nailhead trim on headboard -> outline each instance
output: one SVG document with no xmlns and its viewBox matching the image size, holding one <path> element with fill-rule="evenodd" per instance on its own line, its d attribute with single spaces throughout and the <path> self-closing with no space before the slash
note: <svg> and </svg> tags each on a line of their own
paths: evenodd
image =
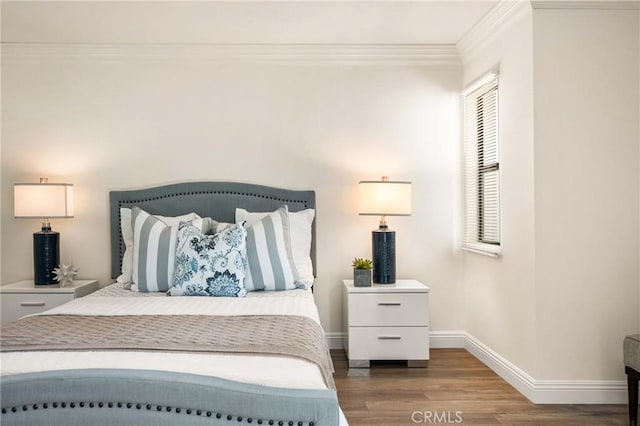
<svg viewBox="0 0 640 426">
<path fill-rule="evenodd" d="M 299 420 L 292 420 L 256 419 L 247 416 L 226 414 L 223 413 L 192 408 L 165 406 L 149 404 L 145 404 L 138 402 L 125 402 L 119 401 L 115 402 L 81 401 L 77 402 L 62 401 L 57 402 L 7 407 L 2 407 L 1 412 L 3 416 L 13 413 L 42 409 L 42 410 L 64 408 L 100 409 L 105 408 L 109 409 L 116 408 L 121 409 L 152 410 L 180 415 L 188 415 L 212 417 L 215 413 L 216 420 L 224 418 L 228 421 L 246 422 L 250 424 L 254 422 L 259 425 L 266 423 L 269 425 L 306 426 L 315 426 L 313 421 L 306 422 Z"/>
</svg>

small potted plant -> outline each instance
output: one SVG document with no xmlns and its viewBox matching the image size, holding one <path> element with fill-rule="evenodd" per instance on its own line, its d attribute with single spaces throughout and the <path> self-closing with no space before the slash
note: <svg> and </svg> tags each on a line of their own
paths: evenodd
<svg viewBox="0 0 640 426">
<path fill-rule="evenodd" d="M 354 286 L 359 287 L 366 287 L 371 286 L 372 272 L 373 265 L 371 259 L 355 258 L 352 263 L 354 270 Z"/>
</svg>

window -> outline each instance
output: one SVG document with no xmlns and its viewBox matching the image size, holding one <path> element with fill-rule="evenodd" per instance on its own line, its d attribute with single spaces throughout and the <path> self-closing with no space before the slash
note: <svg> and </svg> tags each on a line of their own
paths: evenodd
<svg viewBox="0 0 640 426">
<path fill-rule="evenodd" d="M 496 74 L 490 74 L 464 94 L 464 196 L 465 212 L 464 249 L 494 255 L 500 254 L 500 165 L 498 119 L 498 78 Z"/>
</svg>

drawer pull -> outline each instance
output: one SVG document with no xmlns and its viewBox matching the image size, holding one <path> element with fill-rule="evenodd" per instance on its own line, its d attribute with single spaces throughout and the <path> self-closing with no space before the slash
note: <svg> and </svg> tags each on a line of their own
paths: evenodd
<svg viewBox="0 0 640 426">
<path fill-rule="evenodd" d="M 46 303 L 44 302 L 21 302 L 20 305 L 26 307 L 36 307 L 45 306 Z"/>
<path fill-rule="evenodd" d="M 401 340 L 401 337 L 399 336 L 378 336 L 378 339 L 381 340 Z"/>
<path fill-rule="evenodd" d="M 401 306 L 401 303 L 399 302 L 380 302 L 379 301 L 378 306 Z"/>
</svg>

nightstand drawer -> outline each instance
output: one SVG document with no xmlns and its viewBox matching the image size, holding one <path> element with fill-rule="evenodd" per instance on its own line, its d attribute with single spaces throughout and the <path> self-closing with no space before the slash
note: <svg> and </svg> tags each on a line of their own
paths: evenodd
<svg viewBox="0 0 640 426">
<path fill-rule="evenodd" d="M 420 360 L 429 358 L 429 327 L 349 327 L 349 359 L 362 360 Z"/>
<path fill-rule="evenodd" d="M 44 294 L 34 293 L 32 294 L 3 294 L 0 296 L 1 304 L 1 323 L 6 324 L 26 315 L 39 313 L 75 299 L 73 293 L 51 294 Z"/>
<path fill-rule="evenodd" d="M 370 294 L 350 294 L 348 304 L 348 322 L 349 326 L 429 326 L 428 305 L 428 293 L 372 293 Z"/>
</svg>

